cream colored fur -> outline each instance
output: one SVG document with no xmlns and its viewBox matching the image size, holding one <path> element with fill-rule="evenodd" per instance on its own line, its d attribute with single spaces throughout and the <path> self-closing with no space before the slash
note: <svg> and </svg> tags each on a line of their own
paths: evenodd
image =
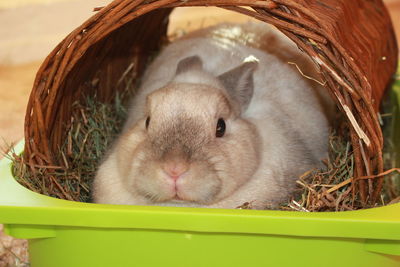
<svg viewBox="0 0 400 267">
<path fill-rule="evenodd" d="M 193 33 L 167 46 L 151 64 L 144 75 L 141 86 L 132 103 L 128 119 L 122 133 L 100 167 L 94 182 L 94 201 L 98 203 L 145 205 L 187 206 L 219 208 L 234 208 L 250 201 L 255 209 L 274 208 L 291 196 L 297 177 L 307 170 L 320 165 L 320 160 L 326 157 L 329 126 L 327 114 L 332 105 L 319 85 L 302 77 L 287 61 L 295 62 L 308 74 L 317 75 L 310 62 L 290 41 L 276 31 L 267 29 L 265 25 L 249 24 L 241 25 L 225 24 Z M 242 64 L 250 56 L 258 58 L 258 65 L 253 74 L 254 92 L 248 108 L 242 113 L 217 76 Z M 272 46 L 265 51 L 234 42 L 209 37 L 210 31 L 225 30 L 251 32 L 261 36 L 266 44 L 270 40 Z M 190 162 L 190 171 L 177 181 L 182 200 L 174 200 L 173 186 L 160 167 L 170 156 Z M 177 65 L 181 60 L 193 56 L 199 56 L 204 67 L 176 74 Z M 217 120 L 222 117 L 226 120 L 226 134 L 221 138 L 215 138 L 215 127 Z M 183 153 L 186 148 L 191 151 L 189 160 Z M 145 119 L 150 116 L 149 129 L 145 128 Z"/>
</svg>

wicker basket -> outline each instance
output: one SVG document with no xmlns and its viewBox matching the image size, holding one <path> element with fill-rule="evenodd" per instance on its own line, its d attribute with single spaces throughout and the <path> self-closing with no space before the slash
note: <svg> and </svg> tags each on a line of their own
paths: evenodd
<svg viewBox="0 0 400 267">
<path fill-rule="evenodd" d="M 116 91 L 123 89 L 115 86 L 123 71 L 134 61 L 135 73 L 140 77 L 148 58 L 165 41 L 169 15 L 174 7 L 189 6 L 215 6 L 245 14 L 275 26 L 299 46 L 298 47 L 310 56 L 326 81 L 326 87 L 348 120 L 355 159 L 355 177 L 377 174 L 383 171 L 382 151 L 383 139 L 377 116 L 380 102 L 386 87 L 396 69 L 398 52 L 392 25 L 388 13 L 381 0 L 251 0 L 117 0 L 102 8 L 92 17 L 68 35 L 45 60 L 37 74 L 28 104 L 25 122 L 25 159 L 33 169 L 39 166 L 62 166 L 65 162 L 57 162 L 55 155 L 66 136 L 66 127 L 72 113 L 72 103 L 86 95 L 96 94 L 99 101 L 112 101 Z M 383 177 L 367 182 L 363 179 L 356 180 L 358 184 L 354 187 L 354 193 L 359 193 L 363 202 L 376 200 L 382 188 Z M 99 81 L 96 86 L 88 87 L 86 83 L 95 79 Z"/>
</svg>

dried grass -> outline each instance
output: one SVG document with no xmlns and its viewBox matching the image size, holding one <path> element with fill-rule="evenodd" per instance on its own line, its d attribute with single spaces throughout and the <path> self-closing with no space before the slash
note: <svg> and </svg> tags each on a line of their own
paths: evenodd
<svg viewBox="0 0 400 267">
<path fill-rule="evenodd" d="M 329 138 L 329 158 L 324 161 L 326 168 L 322 170 L 310 170 L 301 175 L 296 182 L 298 186 L 297 191 L 292 199 L 287 203 L 281 204 L 281 209 L 286 210 L 292 210 L 309 212 L 328 211 L 345 211 L 371 207 L 361 201 L 358 195 L 354 195 L 353 186 L 356 186 L 357 180 L 353 178 L 354 160 L 348 130 L 336 128 L 331 134 Z M 399 99 L 395 99 L 400 96 L 400 66 L 392 89 L 382 105 L 383 114 L 380 114 L 384 137 L 385 142 L 383 155 L 386 171 L 379 175 L 364 177 L 360 177 L 357 179 L 376 178 L 385 175 L 385 179 L 380 201 L 374 206 L 381 206 L 400 202 L 400 159 L 400 118 Z M 338 118 L 334 121 L 339 121 L 345 118 Z"/>
<path fill-rule="evenodd" d="M 74 103 L 74 113 L 69 124 L 68 137 L 60 148 L 58 157 L 59 161 L 64 163 L 64 166 L 42 166 L 32 171 L 29 164 L 25 164 L 23 155 L 18 156 L 14 154 L 14 165 L 13 172 L 18 182 L 33 191 L 50 196 L 63 199 L 86 202 L 90 202 L 90 192 L 91 184 L 100 161 L 107 149 L 120 131 L 126 115 L 126 111 L 121 99 L 126 99 L 125 95 L 116 95 L 114 103 L 109 104 L 96 102 L 96 96 L 92 97 L 86 97 L 85 103 Z"/>
<path fill-rule="evenodd" d="M 329 158 L 324 163 L 326 166 L 326 170 L 320 170 L 314 169 L 306 172 L 295 182 L 299 185 L 296 193 L 296 197 L 287 204 L 281 208 L 286 209 L 304 211 L 310 211 L 345 210 L 352 210 L 357 200 L 351 198 L 351 177 L 353 177 L 354 162 L 354 158 L 351 152 L 351 146 L 349 142 L 346 142 L 344 138 L 333 131 L 329 138 Z"/>
</svg>

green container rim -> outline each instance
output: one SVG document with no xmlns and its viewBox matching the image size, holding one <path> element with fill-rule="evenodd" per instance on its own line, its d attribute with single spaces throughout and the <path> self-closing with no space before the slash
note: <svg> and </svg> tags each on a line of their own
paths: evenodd
<svg viewBox="0 0 400 267">
<path fill-rule="evenodd" d="M 188 231 L 215 233 L 268 234 L 279 235 L 317 237 L 354 238 L 400 240 L 400 203 L 377 208 L 344 212 L 323 212 L 315 213 L 288 211 L 223 209 L 189 208 L 149 206 L 109 205 L 77 202 L 58 199 L 50 197 L 33 192 L 19 184 L 13 177 L 11 171 L 12 161 L 6 157 L 0 161 L 0 223 L 14 225 L 13 229 L 36 228 L 39 232 L 34 233 L 35 237 L 44 236 L 51 236 L 49 229 L 62 226 L 75 227 L 107 228 Z M 23 142 L 19 142 L 14 150 L 17 154 L 23 151 Z"/>
</svg>

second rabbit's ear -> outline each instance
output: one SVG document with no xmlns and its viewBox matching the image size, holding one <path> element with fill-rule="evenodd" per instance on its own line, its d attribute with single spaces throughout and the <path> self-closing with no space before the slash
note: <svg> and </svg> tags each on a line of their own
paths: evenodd
<svg viewBox="0 0 400 267">
<path fill-rule="evenodd" d="M 179 61 L 176 71 L 176 75 L 189 71 L 196 70 L 202 70 L 203 66 L 202 60 L 201 60 L 199 56 L 195 55 L 197 56 L 193 56 L 187 57 Z"/>
<path fill-rule="evenodd" d="M 239 66 L 224 73 L 217 77 L 222 83 L 225 88 L 231 97 L 240 104 L 242 112 L 246 110 L 250 102 L 253 95 L 254 88 L 253 77 L 253 73 L 258 65 L 258 61 L 252 61 L 248 62 L 245 62 Z"/>
</svg>

